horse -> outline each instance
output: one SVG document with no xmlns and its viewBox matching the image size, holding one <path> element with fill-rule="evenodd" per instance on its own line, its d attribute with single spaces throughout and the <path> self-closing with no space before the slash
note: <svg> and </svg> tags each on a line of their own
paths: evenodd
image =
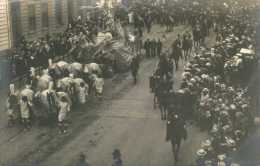
<svg viewBox="0 0 260 166">
<path fill-rule="evenodd" d="M 41 91 L 44 90 L 48 89 L 49 85 L 49 81 L 50 82 L 53 80 L 51 76 L 47 74 L 43 74 L 42 76 L 38 77 L 37 90 Z"/>
<path fill-rule="evenodd" d="M 174 67 L 173 66 L 173 61 L 165 55 L 166 56 L 163 56 L 161 57 L 157 66 L 157 69 L 156 70 L 161 77 L 163 77 L 165 74 L 168 78 L 169 74 L 173 74 Z"/>
<path fill-rule="evenodd" d="M 73 74 L 75 77 L 79 77 L 82 76 L 83 68 L 83 64 L 75 62 L 73 63 L 71 63 L 68 68 L 69 73 Z"/>
<path fill-rule="evenodd" d="M 95 63 L 88 63 L 90 64 L 85 64 L 83 68 L 83 72 L 86 74 L 90 74 L 88 75 L 92 74 L 95 74 L 99 76 L 102 76 L 103 72 L 102 71 L 102 65 Z"/>
<path fill-rule="evenodd" d="M 73 103 L 75 103 L 77 98 L 78 98 L 79 94 L 79 88 L 81 83 L 84 83 L 88 90 L 89 89 L 89 85 L 81 78 L 73 78 L 69 77 L 65 77 L 59 80 L 58 81 L 57 87 L 64 92 L 67 92 L 72 98 Z"/>
<path fill-rule="evenodd" d="M 172 90 L 172 85 L 171 81 L 170 81 L 165 77 L 160 77 L 160 78 L 157 83 L 156 89 L 155 89 L 154 106 L 156 106 L 156 99 L 159 105 L 159 108 L 161 112 L 161 118 L 162 120 L 166 120 L 167 118 L 167 109 L 169 104 L 171 104 L 167 101 L 169 101 L 169 95 Z"/>
<path fill-rule="evenodd" d="M 172 48 L 171 57 L 170 58 L 174 60 L 175 64 L 175 66 L 176 72 L 179 68 L 179 59 L 182 58 L 182 51 L 180 47 L 176 46 Z"/>
<path fill-rule="evenodd" d="M 197 24 L 193 29 L 194 46 L 196 47 L 200 47 L 199 46 L 201 43 L 201 35 L 202 37 L 201 32 L 202 34 L 201 30 L 200 25 Z"/>
<path fill-rule="evenodd" d="M 47 89 L 40 92 L 36 93 L 35 98 L 36 96 L 35 104 L 38 110 L 40 110 L 38 117 L 49 119 L 53 114 L 55 118 L 56 117 L 58 109 L 59 98 L 58 97 L 57 93 L 53 90 L 52 90 Z"/>
</svg>

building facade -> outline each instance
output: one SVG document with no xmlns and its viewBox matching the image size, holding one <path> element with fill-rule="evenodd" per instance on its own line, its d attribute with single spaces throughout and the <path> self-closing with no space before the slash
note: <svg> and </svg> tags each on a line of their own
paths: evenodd
<svg viewBox="0 0 260 166">
<path fill-rule="evenodd" d="M 68 7 L 67 0 L 9 0 L 11 25 L 12 39 L 13 46 L 15 46 L 19 43 L 19 39 L 23 36 L 30 40 L 38 38 L 44 35 L 44 34 L 53 33 L 61 31 L 65 29 L 68 23 Z"/>
<path fill-rule="evenodd" d="M 99 1 L 99 0 L 0 0 L 0 50 L 7 49 L 18 46 L 22 36 L 29 40 L 33 40 L 44 36 L 47 34 L 51 34 L 64 31 L 68 24 L 74 18 L 80 15 L 84 15 L 86 12 L 86 10 L 91 10 L 91 7 L 95 7 Z M 111 9 L 113 5 L 121 0 L 100 0 L 103 5 L 107 6 Z"/>
<path fill-rule="evenodd" d="M 8 0 L 0 0 L 0 51 L 7 49 L 9 49 L 11 46 L 11 39 L 10 35 L 11 35 L 10 29 L 9 18 L 9 11 Z"/>
</svg>

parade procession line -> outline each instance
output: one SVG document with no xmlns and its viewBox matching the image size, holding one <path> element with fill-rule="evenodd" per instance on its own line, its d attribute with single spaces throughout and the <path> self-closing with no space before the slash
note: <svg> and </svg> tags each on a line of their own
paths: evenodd
<svg viewBox="0 0 260 166">
<path fill-rule="evenodd" d="M 129 73 L 117 76 L 120 81 L 113 81 L 114 79 L 106 80 L 103 99 L 100 102 L 95 100 L 79 112 L 76 110 L 72 110 L 76 113 L 71 114 L 70 120 L 69 133 L 62 136 L 58 135 L 58 128 L 34 127 L 27 133 L 22 132 L 18 129 L 6 129 L 1 130 L 1 137 L 4 135 L 8 140 L 0 138 L 1 146 L 1 150 L 7 153 L 0 154 L 0 161 L 4 164 L 9 165 L 19 163 L 19 166 L 42 165 L 71 165 L 80 151 L 85 152 L 93 165 L 107 165 L 107 162 L 111 160 L 111 152 L 116 147 L 121 149 L 124 156 L 125 164 L 130 166 L 135 165 L 141 166 L 172 165 L 173 161 L 170 143 L 165 143 L 165 123 L 160 120 L 159 110 L 154 110 L 152 102 L 153 97 L 149 90 L 148 78 L 152 73 L 158 60 L 153 59 L 143 60 L 141 67 L 138 84 L 134 86 L 131 77 Z M 206 136 L 193 126 L 188 127 L 190 137 L 184 144 L 181 151 L 181 156 L 185 156 L 180 161 L 188 164 L 192 163 L 194 159 L 193 157 L 198 147 L 198 143 Z M 182 27 L 175 27 L 174 32 L 166 38 L 173 40 L 165 43 L 166 47 L 170 48 L 171 44 L 176 37 L 178 33 L 183 33 L 187 29 Z M 175 85 L 178 86 L 182 69 L 175 74 Z M 142 156 L 144 159 L 137 161 L 138 156 Z M 152 33 L 150 36 L 157 36 Z M 158 31 L 153 33 L 160 34 Z M 147 156 L 143 154 L 141 154 L 146 152 Z"/>
</svg>

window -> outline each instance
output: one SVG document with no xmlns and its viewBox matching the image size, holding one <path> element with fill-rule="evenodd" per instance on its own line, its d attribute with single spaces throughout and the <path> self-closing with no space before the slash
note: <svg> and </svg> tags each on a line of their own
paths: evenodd
<svg viewBox="0 0 260 166">
<path fill-rule="evenodd" d="M 56 0 L 55 3 L 56 22 L 59 24 L 57 25 L 63 25 L 62 10 L 62 0 Z"/>
<path fill-rule="evenodd" d="M 36 30 L 36 18 L 35 14 L 36 14 L 35 8 L 35 4 L 29 4 L 28 7 L 28 17 L 29 21 L 28 19 L 29 25 L 29 30 Z"/>
<path fill-rule="evenodd" d="M 42 16 L 42 26 L 44 27 L 48 27 L 49 25 L 48 9 L 48 3 L 44 2 L 42 4 L 42 10 L 41 14 L 42 12 L 41 18 Z"/>
<path fill-rule="evenodd" d="M 20 39 L 22 35 L 21 18 L 20 1 L 11 1 L 10 6 L 11 25 L 13 38 L 13 44 L 14 46 L 18 46 L 19 42 Z"/>
<path fill-rule="evenodd" d="M 10 48 L 10 34 L 9 32 L 10 28 L 9 30 L 8 9 L 8 1 L 6 0 L 0 0 L 0 50 L 4 50 L 5 49 Z"/>
<path fill-rule="evenodd" d="M 67 1 L 68 7 L 68 19 L 70 24 L 73 20 L 74 12 L 73 8 L 74 10 L 74 5 L 73 0 L 69 0 Z"/>
</svg>

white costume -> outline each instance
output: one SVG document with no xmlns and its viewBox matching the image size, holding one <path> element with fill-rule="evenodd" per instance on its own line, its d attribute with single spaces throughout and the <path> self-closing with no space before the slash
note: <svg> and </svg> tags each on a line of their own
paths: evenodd
<svg viewBox="0 0 260 166">
<path fill-rule="evenodd" d="M 30 115 L 29 105 L 28 102 L 26 102 L 20 101 L 20 105 L 21 117 L 23 119 L 29 119 Z"/>
<path fill-rule="evenodd" d="M 60 108 L 58 116 L 58 120 L 59 122 L 63 122 L 65 119 L 67 114 L 70 110 L 70 107 L 68 103 L 66 102 L 60 102 L 59 107 L 60 105 Z"/>
<path fill-rule="evenodd" d="M 85 87 L 79 87 L 79 90 L 78 95 L 79 101 L 81 104 L 85 104 L 86 102 L 86 97 L 88 94 L 88 89 Z"/>
<path fill-rule="evenodd" d="M 98 76 L 95 80 L 95 83 L 96 91 L 98 94 L 102 94 L 103 92 L 104 83 L 104 79 L 102 78 L 98 78 Z"/>
<path fill-rule="evenodd" d="M 21 96 L 26 96 L 28 98 L 28 102 L 31 103 L 32 103 L 34 95 L 34 92 L 28 87 L 25 88 L 25 89 L 21 91 Z"/>
</svg>

